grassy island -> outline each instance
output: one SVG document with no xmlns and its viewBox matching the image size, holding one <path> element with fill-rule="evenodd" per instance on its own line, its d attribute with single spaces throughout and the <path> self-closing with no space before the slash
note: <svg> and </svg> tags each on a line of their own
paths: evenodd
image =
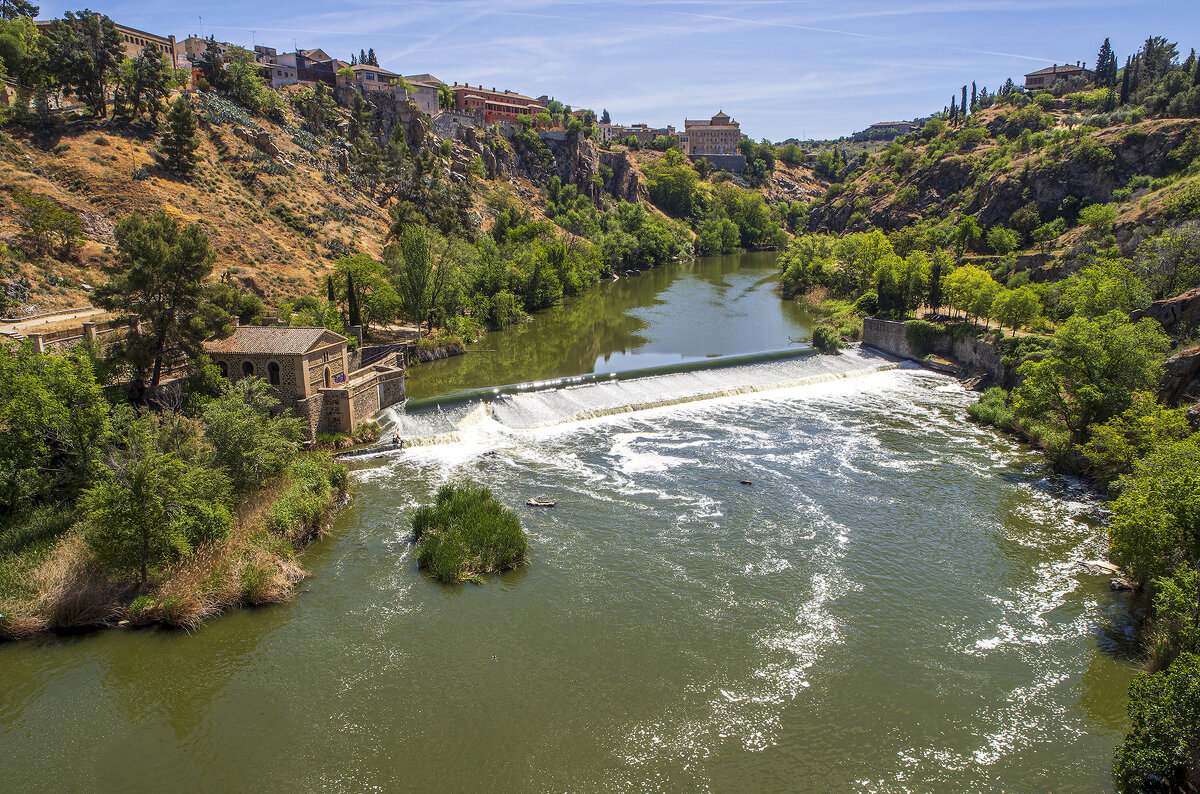
<svg viewBox="0 0 1200 794">
<path fill-rule="evenodd" d="M 482 574 L 507 570 L 522 566 L 527 560 L 527 537 L 516 513 L 502 505 L 486 487 L 469 485 L 446 485 L 439 489 L 434 505 L 421 507 L 413 517 L 412 526 L 417 545 L 418 565 L 438 580 L 449 583 L 473 579 Z"/>
</svg>

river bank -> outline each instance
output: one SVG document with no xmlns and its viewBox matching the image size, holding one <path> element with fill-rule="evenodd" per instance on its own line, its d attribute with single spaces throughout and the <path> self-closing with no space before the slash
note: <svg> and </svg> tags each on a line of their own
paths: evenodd
<svg viewBox="0 0 1200 794">
<path fill-rule="evenodd" d="M 5 588 L 0 603 L 0 640 L 24 639 L 43 632 L 76 633 L 107 628 L 140 628 L 153 625 L 193 630 L 209 618 L 233 608 L 284 602 L 293 596 L 298 585 L 308 574 L 301 564 L 300 553 L 323 533 L 336 509 L 346 503 L 349 485 L 346 467 L 323 455 L 308 453 L 285 472 L 244 497 L 236 506 L 232 527 L 225 537 L 209 542 L 145 584 L 115 575 L 98 564 L 81 527 L 67 532 L 41 553 L 4 560 L 6 579 L 21 579 Z"/>
</svg>

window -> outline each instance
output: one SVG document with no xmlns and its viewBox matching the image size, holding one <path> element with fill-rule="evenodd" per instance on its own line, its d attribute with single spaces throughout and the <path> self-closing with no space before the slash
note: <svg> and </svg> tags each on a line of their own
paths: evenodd
<svg viewBox="0 0 1200 794">
<path fill-rule="evenodd" d="M 252 362 L 248 361 L 244 361 L 242 365 L 243 376 L 250 376 L 254 375 L 254 366 Z"/>
<path fill-rule="evenodd" d="M 323 377 L 324 383 L 325 388 L 330 388 L 332 384 L 331 383 L 331 377 L 329 369 L 327 365 L 324 369 Z"/>
<path fill-rule="evenodd" d="M 276 386 L 280 385 L 280 365 L 273 361 L 268 364 L 268 379 L 270 384 Z"/>
</svg>

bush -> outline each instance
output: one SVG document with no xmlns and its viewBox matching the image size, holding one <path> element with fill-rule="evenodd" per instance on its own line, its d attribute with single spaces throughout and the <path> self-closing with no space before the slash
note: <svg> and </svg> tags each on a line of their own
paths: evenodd
<svg viewBox="0 0 1200 794">
<path fill-rule="evenodd" d="M 977 423 L 997 427 L 1011 432 L 1014 428 L 1014 412 L 1008 398 L 1008 393 L 1002 387 L 991 387 L 983 394 L 978 402 L 968 406 L 967 411 L 970 418 Z"/>
<path fill-rule="evenodd" d="M 857 299 L 854 304 L 855 311 L 868 316 L 876 314 L 879 310 L 878 305 L 879 300 L 877 292 L 873 290 L 869 290 Z"/>
<path fill-rule="evenodd" d="M 1130 687 L 1128 711 L 1132 727 L 1116 754 L 1113 772 L 1118 792 L 1188 791 L 1190 774 L 1200 763 L 1200 656 L 1184 653 L 1163 673 L 1139 676 Z"/>
<path fill-rule="evenodd" d="M 835 328 L 828 326 L 822 325 L 814 328 L 812 336 L 812 345 L 824 353 L 836 353 L 838 349 L 844 346 L 840 336 Z"/>
<path fill-rule="evenodd" d="M 527 538 L 517 515 L 499 503 L 487 487 L 469 485 L 445 485 L 438 491 L 434 505 L 420 508 L 414 515 L 412 521 L 418 564 L 435 578 L 447 584 L 475 578 L 482 574 L 515 568 L 527 562 Z"/>
<path fill-rule="evenodd" d="M 272 532 L 289 540 L 307 540 L 319 531 L 321 522 L 332 505 L 335 493 L 344 490 L 348 474 L 344 465 L 334 463 L 330 458 L 311 455 L 300 458 L 293 463 L 288 472 L 293 481 L 273 504 L 268 514 L 266 524 Z"/>
</svg>

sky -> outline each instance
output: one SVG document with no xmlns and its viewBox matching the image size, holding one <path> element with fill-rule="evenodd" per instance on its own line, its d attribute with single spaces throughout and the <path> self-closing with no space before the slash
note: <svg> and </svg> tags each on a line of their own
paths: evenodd
<svg viewBox="0 0 1200 794">
<path fill-rule="evenodd" d="M 1006 80 L 1044 66 L 1081 60 L 1093 65 L 1102 40 L 1110 36 L 1120 64 L 1150 35 L 1164 35 L 1178 43 L 1183 55 L 1200 44 L 1200 2 L 1104 0 L 724 0 L 297 0 L 284 3 L 93 0 L 92 8 L 123 24 L 176 38 L 202 34 L 249 47 L 258 42 L 285 51 L 318 47 L 339 58 L 373 46 L 383 67 L 405 74 L 430 73 L 443 80 L 553 97 L 576 108 L 609 109 L 616 124 L 682 125 L 685 118 L 707 118 L 722 109 L 741 123 L 743 133 L 756 139 L 831 138 L 846 135 L 879 121 L 909 119 L 941 110 L 965 82 L 994 90 Z M 42 3 L 40 18 L 52 18 L 81 4 Z"/>
</svg>

